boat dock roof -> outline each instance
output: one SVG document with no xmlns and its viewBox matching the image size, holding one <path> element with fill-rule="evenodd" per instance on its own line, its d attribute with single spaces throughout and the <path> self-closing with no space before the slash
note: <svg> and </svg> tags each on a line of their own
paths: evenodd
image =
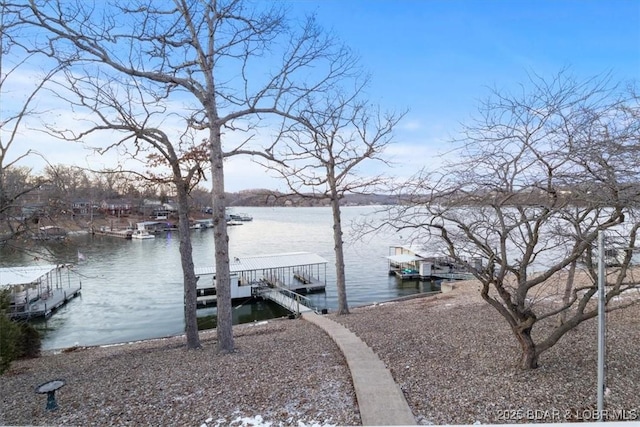
<svg viewBox="0 0 640 427">
<path fill-rule="evenodd" d="M 9 286 L 34 283 L 43 276 L 59 267 L 55 265 L 43 265 L 41 266 L 30 266 L 16 267 L 0 268 L 0 287 L 5 287 Z"/>
<path fill-rule="evenodd" d="M 385 257 L 388 259 L 393 262 L 400 263 L 409 263 L 414 261 L 423 260 L 423 258 L 421 257 L 409 254 L 400 254 L 396 255 L 392 255 Z"/>
<path fill-rule="evenodd" d="M 238 257 L 230 259 L 230 272 L 235 273 L 283 268 L 289 268 L 299 266 L 327 264 L 327 260 L 316 254 L 307 252 L 293 252 L 289 253 L 285 253 L 254 256 L 250 256 L 239 258 Z M 199 276 L 204 275 L 213 275 L 216 271 L 215 266 L 211 267 L 201 267 L 195 269 L 195 274 Z"/>
</svg>

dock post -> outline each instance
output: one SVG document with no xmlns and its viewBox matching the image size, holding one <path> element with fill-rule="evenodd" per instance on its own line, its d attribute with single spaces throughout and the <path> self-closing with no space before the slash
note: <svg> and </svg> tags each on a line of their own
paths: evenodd
<svg viewBox="0 0 640 427">
<path fill-rule="evenodd" d="M 300 299 L 299 295 L 296 294 L 297 311 L 296 314 L 299 318 L 300 314 Z"/>
</svg>

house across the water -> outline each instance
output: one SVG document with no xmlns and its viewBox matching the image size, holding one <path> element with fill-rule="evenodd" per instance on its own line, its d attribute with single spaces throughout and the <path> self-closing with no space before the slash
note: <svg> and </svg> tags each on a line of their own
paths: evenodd
<svg viewBox="0 0 640 427">
<path fill-rule="evenodd" d="M 449 256 L 438 254 L 429 253 L 422 248 L 415 246 L 404 245 L 390 247 L 390 254 L 387 258 L 389 263 L 389 274 L 397 276 L 404 280 L 437 280 L 441 279 L 452 280 L 465 280 L 473 278 L 469 267 L 481 267 L 481 259 L 473 259 L 466 262 L 459 262 Z"/>
</svg>

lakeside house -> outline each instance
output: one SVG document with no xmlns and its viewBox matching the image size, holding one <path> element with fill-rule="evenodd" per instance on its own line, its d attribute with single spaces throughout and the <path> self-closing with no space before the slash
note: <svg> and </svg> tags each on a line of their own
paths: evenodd
<svg viewBox="0 0 640 427">
<path fill-rule="evenodd" d="M 101 210 L 110 215 L 115 216 L 129 216 L 132 212 L 132 204 L 130 200 L 120 199 L 111 199 L 102 201 L 100 206 Z"/>
</svg>

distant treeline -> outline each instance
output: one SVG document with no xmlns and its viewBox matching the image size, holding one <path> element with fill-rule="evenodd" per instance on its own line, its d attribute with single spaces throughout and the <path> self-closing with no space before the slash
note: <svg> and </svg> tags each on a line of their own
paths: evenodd
<svg viewBox="0 0 640 427">
<path fill-rule="evenodd" d="M 235 206 L 329 206 L 329 199 L 314 198 L 312 195 L 304 196 L 287 194 L 266 189 L 253 189 L 251 190 L 245 190 L 235 193 L 227 193 L 228 206 Z M 392 195 L 368 194 L 352 194 L 343 196 L 342 205 L 346 206 L 353 205 L 388 205 L 397 204 L 399 200 L 398 196 Z"/>
</svg>

